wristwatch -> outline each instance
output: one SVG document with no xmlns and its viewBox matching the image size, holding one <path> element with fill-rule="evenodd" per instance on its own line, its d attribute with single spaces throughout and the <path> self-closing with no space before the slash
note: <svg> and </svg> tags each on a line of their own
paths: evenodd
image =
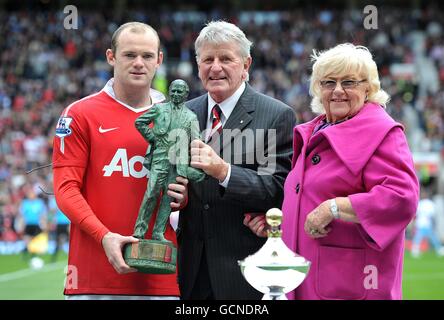
<svg viewBox="0 0 444 320">
<path fill-rule="evenodd" d="M 336 202 L 335 198 L 334 198 L 330 200 L 330 210 L 332 214 L 335 219 L 339 219 L 340 218 L 339 213 L 338 207 Z"/>
</svg>

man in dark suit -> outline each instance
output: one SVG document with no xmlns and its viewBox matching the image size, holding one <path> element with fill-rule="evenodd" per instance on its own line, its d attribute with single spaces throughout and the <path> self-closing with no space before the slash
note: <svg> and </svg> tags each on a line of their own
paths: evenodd
<svg viewBox="0 0 444 320">
<path fill-rule="evenodd" d="M 293 109 L 281 102 L 257 92 L 247 84 L 249 67 L 252 61 L 250 53 L 251 43 L 237 26 L 223 21 L 209 23 L 200 33 L 195 44 L 199 75 L 207 94 L 187 102 L 187 106 L 196 113 L 206 142 L 196 140 L 191 143 L 191 166 L 204 170 L 209 177 L 200 183 L 189 183 L 189 203 L 180 213 L 177 233 L 179 244 L 179 283 L 182 299 L 260 299 L 263 295 L 248 284 L 241 273 L 237 262 L 260 249 L 266 240 L 252 233 L 243 223 L 245 213 L 262 213 L 273 207 L 281 207 L 283 198 L 283 184 L 291 166 L 292 132 L 296 119 Z"/>
</svg>

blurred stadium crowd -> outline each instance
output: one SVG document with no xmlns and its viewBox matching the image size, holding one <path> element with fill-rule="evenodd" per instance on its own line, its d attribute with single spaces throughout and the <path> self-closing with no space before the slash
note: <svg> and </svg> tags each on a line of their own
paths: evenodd
<svg viewBox="0 0 444 320">
<path fill-rule="evenodd" d="M 258 12 L 244 11 L 226 16 L 216 11 L 208 12 L 196 11 L 126 12 L 122 21 L 112 21 L 99 12 L 79 12 L 78 29 L 65 29 L 63 21 L 66 15 L 61 11 L 32 11 L 0 12 L 0 241 L 15 241 L 23 236 L 26 217 L 21 213 L 30 202 L 34 213 L 38 215 L 34 221 L 54 230 L 57 223 L 54 205 L 51 194 L 52 186 L 51 167 L 43 168 L 27 174 L 28 170 L 51 163 L 52 145 L 56 122 L 62 110 L 73 101 L 100 90 L 113 73 L 105 58 L 105 50 L 110 46 L 111 36 L 120 23 L 135 20 L 149 23 L 159 32 L 165 56 L 164 63 L 155 80 L 154 87 L 165 92 L 169 82 L 177 78 L 184 78 L 191 87 L 190 99 L 202 93 L 202 88 L 198 79 L 194 53 L 194 41 L 205 22 L 214 19 L 224 19 L 239 25 L 254 44 L 252 52 L 253 64 L 250 73 L 250 84 L 258 90 L 284 101 L 295 109 L 299 122 L 305 122 L 313 117 L 309 107 L 308 83 L 311 65 L 310 58 L 313 49 L 322 50 L 343 42 L 351 42 L 369 47 L 378 63 L 383 87 L 392 97 L 387 109 L 393 117 L 404 124 L 412 151 L 444 153 L 444 32 L 443 28 L 444 12 L 430 7 L 419 9 L 378 7 L 378 28 L 368 30 L 363 27 L 364 14 L 362 8 L 345 10 L 303 10 Z"/>
</svg>

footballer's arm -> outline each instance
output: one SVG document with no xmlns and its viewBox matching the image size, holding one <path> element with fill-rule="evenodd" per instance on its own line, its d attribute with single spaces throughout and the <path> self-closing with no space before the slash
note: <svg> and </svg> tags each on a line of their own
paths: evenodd
<svg viewBox="0 0 444 320">
<path fill-rule="evenodd" d="M 110 232 L 97 217 L 81 193 L 81 188 L 85 169 L 81 167 L 67 166 L 62 167 L 53 168 L 54 182 L 54 190 L 58 207 L 64 212 L 71 222 L 79 226 L 81 230 L 85 232 L 102 245 L 109 262 L 119 274 L 123 274 L 137 271 L 129 267 L 124 261 L 122 254 L 122 248 L 126 243 L 135 242 L 139 240 L 131 236 L 123 236 L 119 234 Z"/>
</svg>

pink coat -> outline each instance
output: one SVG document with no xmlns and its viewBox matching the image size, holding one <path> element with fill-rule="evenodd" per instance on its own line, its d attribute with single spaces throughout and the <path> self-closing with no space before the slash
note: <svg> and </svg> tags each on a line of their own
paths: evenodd
<svg viewBox="0 0 444 320">
<path fill-rule="evenodd" d="M 368 103 L 352 119 L 322 130 L 311 136 L 313 129 L 326 116 L 322 115 L 307 123 L 295 127 L 294 133 L 292 169 L 285 182 L 285 194 L 283 206 L 283 240 L 293 250 L 312 262 L 307 278 L 295 291 L 288 294 L 288 299 L 401 299 L 401 289 L 405 228 L 414 216 L 417 207 L 419 188 L 410 151 L 401 125 L 395 122 L 380 105 Z M 303 231 L 307 214 L 327 199 L 348 196 L 361 224 L 333 220 L 330 225 L 332 229 L 326 238 L 312 239 Z"/>
</svg>

